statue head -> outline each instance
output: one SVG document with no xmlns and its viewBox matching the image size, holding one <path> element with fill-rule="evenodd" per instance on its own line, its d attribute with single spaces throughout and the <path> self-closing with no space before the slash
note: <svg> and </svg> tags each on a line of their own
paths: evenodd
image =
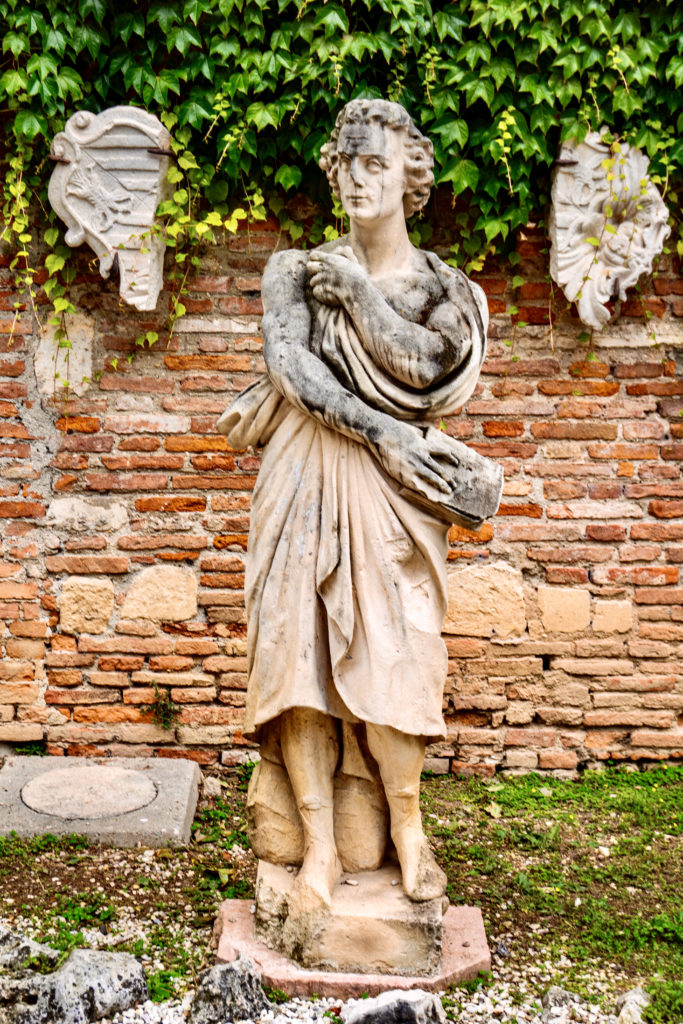
<svg viewBox="0 0 683 1024">
<path fill-rule="evenodd" d="M 334 195 L 341 199 L 339 183 L 340 158 L 344 159 L 358 149 L 359 143 L 366 142 L 365 149 L 380 148 L 381 144 L 372 140 L 390 132 L 394 138 L 386 140 L 391 144 L 384 148 L 395 153 L 400 151 L 403 161 L 402 173 L 403 183 L 403 209 L 406 217 L 421 209 L 427 202 L 434 179 L 433 172 L 433 147 L 431 141 L 421 134 L 405 109 L 398 103 L 376 99 L 356 99 L 346 104 L 337 117 L 329 142 L 322 147 L 320 165 L 327 175 Z M 394 139 L 402 144 L 397 148 Z"/>
</svg>

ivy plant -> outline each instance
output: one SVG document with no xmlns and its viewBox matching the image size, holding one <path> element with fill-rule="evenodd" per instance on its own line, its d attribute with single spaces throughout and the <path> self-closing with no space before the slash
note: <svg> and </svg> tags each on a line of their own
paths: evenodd
<svg viewBox="0 0 683 1024">
<path fill-rule="evenodd" d="M 672 0 L 259 0 L 145 0 L 123 5 L 107 0 L 0 0 L 2 51 L 0 62 L 4 148 L 2 159 L 3 239 L 12 244 L 20 282 L 33 292 L 31 208 L 42 205 L 41 228 L 54 218 L 46 201 L 50 141 L 77 108 L 98 111 L 117 104 L 141 105 L 158 115 L 173 134 L 177 160 L 171 172 L 174 194 L 164 206 L 167 242 L 175 249 L 179 277 L 173 315 L 182 314 L 182 284 L 200 243 L 237 228 L 247 216 L 264 218 L 270 206 L 296 238 L 302 228 L 287 215 L 287 199 L 300 191 L 329 207 L 329 192 L 316 162 L 340 108 L 350 98 L 382 96 L 402 102 L 434 144 L 436 181 L 451 192 L 462 232 L 451 253 L 453 261 L 471 269 L 481 267 L 484 256 L 510 248 L 517 229 L 541 215 L 548 198 L 551 169 L 560 141 L 606 125 L 616 137 L 644 148 L 651 161 L 651 173 L 677 219 L 677 190 L 683 163 L 683 8 Z M 57 319 L 69 308 L 69 254 L 56 233 L 46 239 L 57 247 L 46 265 Z"/>
</svg>

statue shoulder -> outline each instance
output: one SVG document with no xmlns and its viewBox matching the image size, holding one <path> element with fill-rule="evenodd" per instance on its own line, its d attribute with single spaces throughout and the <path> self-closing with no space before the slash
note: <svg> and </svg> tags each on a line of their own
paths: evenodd
<svg viewBox="0 0 683 1024">
<path fill-rule="evenodd" d="M 488 305 L 485 293 L 481 286 L 469 278 L 460 270 L 445 263 L 433 252 L 423 250 L 424 256 L 434 274 L 436 275 L 449 298 L 457 304 L 461 303 L 465 300 L 473 301 L 485 326 L 488 322 Z"/>
<path fill-rule="evenodd" d="M 262 296 L 265 307 L 270 307 L 273 303 L 277 304 L 300 300 L 303 296 L 303 291 L 306 281 L 306 274 L 305 270 L 309 254 L 300 250 L 289 249 L 277 251 L 271 255 L 267 262 L 262 279 Z"/>
</svg>

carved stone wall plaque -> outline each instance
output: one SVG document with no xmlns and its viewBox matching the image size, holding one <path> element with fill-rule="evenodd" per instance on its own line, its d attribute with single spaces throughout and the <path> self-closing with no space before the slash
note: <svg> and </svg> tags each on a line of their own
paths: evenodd
<svg viewBox="0 0 683 1024">
<path fill-rule="evenodd" d="M 576 301 L 581 320 L 590 327 L 600 328 L 609 321 L 611 314 L 605 303 L 626 298 L 626 289 L 636 284 L 641 275 L 651 271 L 653 259 L 660 253 L 670 229 L 667 223 L 669 212 L 657 189 L 647 176 L 649 161 L 643 152 L 624 143 L 613 153 L 599 132 L 589 133 L 583 142 L 567 141 L 562 146 L 555 170 L 549 228 L 551 241 L 550 264 L 551 275 L 570 301 Z"/>
<path fill-rule="evenodd" d="M 57 162 L 49 187 L 49 201 L 68 228 L 65 239 L 69 246 L 78 246 L 85 240 L 99 257 L 101 275 L 106 279 L 117 262 L 120 278 L 120 294 L 125 301 L 140 310 L 154 310 L 163 282 L 164 243 L 152 232 L 157 206 L 166 196 L 170 135 L 155 116 L 140 108 L 117 106 L 96 114 L 80 110 L 69 119 L 63 132 L 58 133 L 53 141 L 51 155 Z"/>
</svg>

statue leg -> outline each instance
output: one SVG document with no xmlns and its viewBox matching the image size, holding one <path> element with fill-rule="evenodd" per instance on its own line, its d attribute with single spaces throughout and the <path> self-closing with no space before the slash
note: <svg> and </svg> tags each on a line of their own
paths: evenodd
<svg viewBox="0 0 683 1024">
<path fill-rule="evenodd" d="M 368 747 L 378 764 L 390 811 L 391 835 L 397 851 L 402 873 L 404 890 L 410 899 L 417 901 L 434 899 L 444 895 L 446 887 L 446 876 L 436 863 L 423 831 L 419 803 L 420 777 L 424 762 L 425 742 L 421 737 L 403 733 L 391 727 L 366 723 Z"/>
<path fill-rule="evenodd" d="M 304 851 L 303 862 L 295 882 L 290 900 L 290 913 L 295 916 L 330 904 L 332 891 L 342 872 L 334 837 L 333 802 L 333 779 L 339 757 L 339 745 L 335 721 L 331 717 L 308 708 L 295 708 L 284 712 L 281 718 L 281 746 L 283 757 L 302 822 L 304 837 Z"/>
</svg>

